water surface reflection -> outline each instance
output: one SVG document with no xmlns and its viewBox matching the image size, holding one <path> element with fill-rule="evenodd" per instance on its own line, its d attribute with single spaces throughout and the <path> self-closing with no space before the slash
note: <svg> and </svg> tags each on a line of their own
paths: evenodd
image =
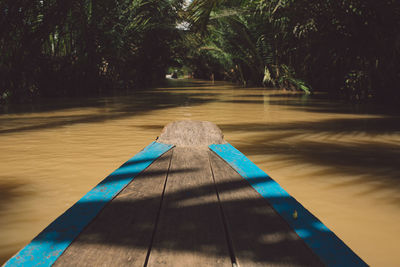
<svg viewBox="0 0 400 267">
<path fill-rule="evenodd" d="M 400 235 L 400 196 L 400 116 L 382 107 L 352 106 L 329 101 L 322 94 L 311 97 L 300 94 L 256 88 L 240 88 L 224 83 L 210 83 L 198 81 L 179 81 L 166 87 L 143 91 L 123 96 L 96 98 L 81 100 L 65 100 L 26 107 L 9 107 L 9 113 L 0 115 L 0 241 L 0 262 L 4 261 L 33 238 L 36 234 L 107 175 L 157 137 L 164 125 L 171 121 L 184 119 L 209 120 L 221 127 L 228 141 L 238 148 L 275 179 L 290 193 L 315 214 L 369 264 L 383 266 L 399 266 L 400 262 L 397 256 L 397 240 Z"/>
</svg>

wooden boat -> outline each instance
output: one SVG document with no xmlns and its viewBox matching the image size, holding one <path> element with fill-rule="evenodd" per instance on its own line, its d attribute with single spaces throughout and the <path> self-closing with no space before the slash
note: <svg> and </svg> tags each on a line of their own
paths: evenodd
<svg viewBox="0 0 400 267">
<path fill-rule="evenodd" d="M 234 147 L 225 141 L 219 128 L 210 122 L 180 121 L 167 125 L 158 139 L 117 169 L 45 229 L 24 248 L 8 261 L 5 266 L 157 266 L 264 266 L 269 265 L 324 266 L 368 266 L 362 260 L 319 220 L 291 196 L 278 184 Z"/>
</svg>

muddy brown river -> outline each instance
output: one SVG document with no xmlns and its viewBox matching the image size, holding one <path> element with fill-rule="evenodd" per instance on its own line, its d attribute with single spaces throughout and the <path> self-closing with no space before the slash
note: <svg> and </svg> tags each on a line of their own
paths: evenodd
<svg viewBox="0 0 400 267">
<path fill-rule="evenodd" d="M 378 106 L 352 105 L 330 101 L 322 95 L 310 96 L 288 92 L 258 88 L 240 88 L 228 83 L 193 81 L 176 81 L 162 88 L 140 91 L 130 95 L 76 100 L 45 101 L 41 104 L 5 108 L 0 115 L 0 265 L 25 245 L 44 228 L 110 173 L 156 138 L 168 122 L 187 119 L 212 121 L 221 127 L 227 140 L 246 155 L 332 230 L 367 263 L 373 266 L 400 266 L 399 246 L 400 232 L 400 115 Z"/>
</svg>

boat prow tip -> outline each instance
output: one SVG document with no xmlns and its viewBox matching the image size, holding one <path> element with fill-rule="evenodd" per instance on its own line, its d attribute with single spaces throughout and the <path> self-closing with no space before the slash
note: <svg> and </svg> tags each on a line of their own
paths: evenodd
<svg viewBox="0 0 400 267">
<path fill-rule="evenodd" d="M 224 136 L 220 128 L 215 124 L 211 122 L 207 121 L 185 120 L 180 121 L 176 121 L 172 122 L 165 126 L 156 142 L 162 143 L 169 144 L 173 145 L 177 147 L 187 147 L 206 148 L 210 145 L 215 144 L 224 144 L 228 143 L 224 140 Z"/>
</svg>

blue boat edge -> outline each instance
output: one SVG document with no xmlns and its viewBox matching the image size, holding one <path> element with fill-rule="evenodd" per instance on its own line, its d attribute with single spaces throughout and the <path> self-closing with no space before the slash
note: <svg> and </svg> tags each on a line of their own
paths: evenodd
<svg viewBox="0 0 400 267">
<path fill-rule="evenodd" d="M 210 150 L 220 157 L 245 179 L 259 193 L 289 225 L 305 243 L 320 259 L 326 266 L 368 266 L 364 261 L 327 227 L 317 218 L 288 193 L 275 181 L 237 149 L 229 143 L 224 144 L 214 144 L 209 146 Z"/>
<path fill-rule="evenodd" d="M 175 146 L 164 143 L 153 142 L 122 165 L 103 180 L 55 220 L 51 223 L 28 244 L 2 265 L 6 267 L 13 266 L 51 266 L 57 260 L 73 241 L 83 230 L 112 199 L 117 195 L 136 177 L 160 157 Z"/>
</svg>

